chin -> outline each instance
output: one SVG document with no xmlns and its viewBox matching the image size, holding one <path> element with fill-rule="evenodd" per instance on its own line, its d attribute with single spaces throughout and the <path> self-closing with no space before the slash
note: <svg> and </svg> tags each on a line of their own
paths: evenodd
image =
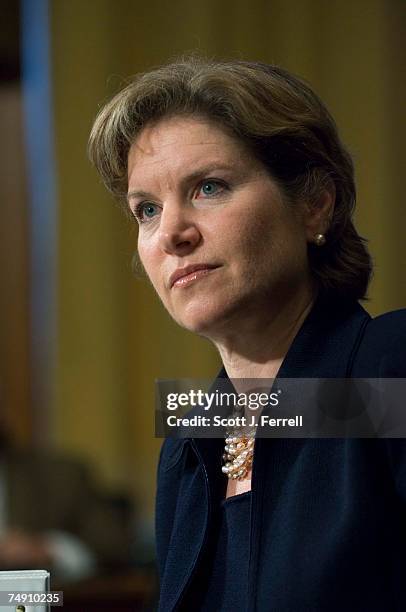
<svg viewBox="0 0 406 612">
<path fill-rule="evenodd" d="M 210 332 L 215 326 L 215 320 L 213 320 L 209 317 L 203 315 L 200 317 L 193 317 L 175 318 L 175 320 L 180 326 L 189 331 L 198 335 L 205 336 L 210 336 Z"/>
<path fill-rule="evenodd" d="M 172 315 L 178 324 L 189 331 L 208 338 L 216 334 L 216 330 L 221 329 L 230 318 L 235 309 L 234 304 L 220 305 L 211 304 L 210 307 L 202 303 L 194 305 L 190 305 L 181 315 L 176 316 Z"/>
</svg>

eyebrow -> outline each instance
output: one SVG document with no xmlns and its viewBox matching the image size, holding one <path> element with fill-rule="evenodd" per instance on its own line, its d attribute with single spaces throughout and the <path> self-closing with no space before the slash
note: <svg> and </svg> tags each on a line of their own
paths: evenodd
<svg viewBox="0 0 406 612">
<path fill-rule="evenodd" d="M 191 183 L 206 175 L 210 175 L 214 171 L 235 171 L 235 167 L 227 164 L 214 162 L 200 168 L 189 174 L 185 176 L 181 179 L 181 185 L 183 185 Z M 134 198 L 143 198 L 154 197 L 152 192 L 148 192 L 141 190 L 131 190 L 127 195 L 127 202 Z"/>
</svg>

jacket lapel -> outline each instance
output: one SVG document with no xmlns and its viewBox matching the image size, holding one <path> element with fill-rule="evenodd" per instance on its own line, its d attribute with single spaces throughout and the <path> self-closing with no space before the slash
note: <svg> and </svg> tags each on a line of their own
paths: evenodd
<svg viewBox="0 0 406 612">
<path fill-rule="evenodd" d="M 164 572 L 161 583 L 160 612 L 169 612 L 177 608 L 204 551 L 214 516 L 216 499 L 219 495 L 219 488 L 222 484 L 221 462 L 223 439 L 185 439 L 179 442 L 182 448 L 183 459 L 179 459 L 184 467 L 177 500 L 175 514 Z"/>
</svg>

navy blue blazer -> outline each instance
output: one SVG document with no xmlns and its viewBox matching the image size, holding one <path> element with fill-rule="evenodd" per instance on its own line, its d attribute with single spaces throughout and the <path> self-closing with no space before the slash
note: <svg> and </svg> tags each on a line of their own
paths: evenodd
<svg viewBox="0 0 406 612">
<path fill-rule="evenodd" d="M 248 612 L 384 612 L 406 610 L 406 444 L 402 439 L 256 439 L 252 478 L 251 547 L 249 561 Z M 156 533 L 160 588 L 159 612 L 199 610 L 199 579 L 218 503 L 225 495 L 227 481 L 221 470 L 224 440 L 218 439 L 167 439 L 163 445 L 159 464 L 156 509 Z M 319 300 L 303 324 L 281 366 L 278 377 L 355 377 L 359 378 L 406 377 L 406 310 L 386 314 L 372 319 L 358 303 L 331 303 Z"/>
</svg>

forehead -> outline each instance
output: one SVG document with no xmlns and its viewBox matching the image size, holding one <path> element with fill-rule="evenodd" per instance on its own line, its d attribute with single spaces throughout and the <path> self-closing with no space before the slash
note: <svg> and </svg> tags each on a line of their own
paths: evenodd
<svg viewBox="0 0 406 612">
<path fill-rule="evenodd" d="M 128 162 L 129 183 L 133 182 L 139 178 L 148 176 L 150 172 L 170 171 L 172 173 L 181 173 L 198 164 L 218 163 L 225 162 L 238 165 L 242 159 L 247 162 L 251 156 L 245 145 L 225 129 L 208 120 L 202 118 L 177 116 L 169 118 L 147 126 L 141 131 L 129 151 Z"/>
</svg>

